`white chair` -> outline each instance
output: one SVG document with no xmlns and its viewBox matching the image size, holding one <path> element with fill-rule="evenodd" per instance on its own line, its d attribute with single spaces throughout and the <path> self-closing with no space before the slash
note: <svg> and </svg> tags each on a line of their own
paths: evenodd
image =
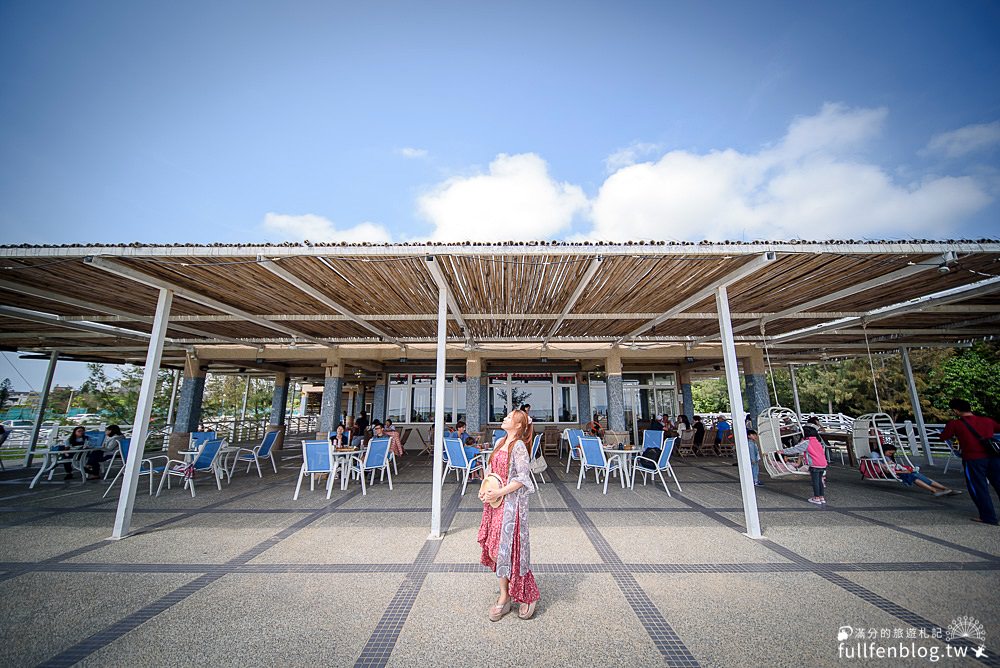
<svg viewBox="0 0 1000 668">
<path fill-rule="evenodd" d="M 349 471 L 358 474 L 361 480 L 363 496 L 367 493 L 364 475 L 371 472 L 371 479 L 369 484 L 374 484 L 374 476 L 377 471 L 381 471 L 380 481 L 388 477 L 389 490 L 392 491 L 392 472 L 390 468 L 389 449 L 390 437 L 380 437 L 371 439 L 365 452 L 363 461 L 356 457 L 352 458 Z"/>
<path fill-rule="evenodd" d="M 577 429 L 567 429 L 569 444 L 569 454 L 567 460 L 566 473 L 568 474 L 573 461 L 580 461 L 581 457 L 580 452 L 580 440 L 583 436 L 583 430 Z"/>
<path fill-rule="evenodd" d="M 661 447 L 661 454 L 657 461 L 639 455 L 634 459 L 632 467 L 632 479 L 634 483 L 636 473 L 642 474 L 644 486 L 646 483 L 647 475 L 652 478 L 659 476 L 668 496 L 672 496 L 663 477 L 662 471 L 666 471 L 678 487 L 678 492 L 682 491 L 681 487 L 672 467 L 670 461 L 677 437 L 665 438 L 662 444 L 650 447 Z M 646 462 L 647 466 L 640 465 L 640 461 Z M 647 445 L 644 438 L 644 452 Z M 650 434 L 649 429 L 644 434 Z M 664 432 L 654 432 L 660 434 Z"/>
<path fill-rule="evenodd" d="M 445 465 L 443 477 L 447 478 L 449 471 L 454 470 L 458 480 L 462 482 L 462 495 L 464 496 L 469 478 L 472 472 L 478 469 L 483 473 L 485 462 L 484 458 L 488 453 L 481 453 L 469 459 L 460 439 L 447 437 L 444 440 L 445 449 L 448 453 L 448 459 Z M 464 472 L 464 479 L 460 478 Z"/>
<path fill-rule="evenodd" d="M 293 497 L 293 501 L 298 499 L 303 478 L 307 476 L 310 478 L 310 491 L 315 490 L 315 475 L 320 474 L 327 474 L 327 499 L 331 498 L 336 462 L 333 455 L 333 444 L 328 440 L 306 440 L 302 442 L 303 460 Z"/>
<path fill-rule="evenodd" d="M 594 470 L 596 482 L 600 483 L 600 473 L 604 472 L 604 494 L 607 494 L 608 478 L 612 472 L 618 472 L 622 489 L 625 485 L 624 472 L 617 457 L 609 461 L 603 450 L 601 440 L 595 437 L 581 437 L 580 442 L 582 460 L 577 489 L 579 489 L 588 469 Z"/>
<path fill-rule="evenodd" d="M 161 473 L 166 469 L 166 463 L 170 458 L 166 455 L 155 455 L 141 460 L 140 465 L 139 476 L 148 476 L 149 480 L 149 495 L 152 496 L 153 492 L 153 475 Z M 121 457 L 123 464 L 105 492 L 102 498 L 105 498 L 118 480 L 122 478 L 125 471 L 125 463 L 129 455 L 131 438 L 122 438 L 119 443 L 119 449 L 117 455 Z M 164 464 L 154 466 L 154 460 L 160 460 L 164 460 Z"/>
<path fill-rule="evenodd" d="M 531 449 L 530 462 L 533 464 L 535 460 L 539 457 L 541 449 L 541 444 L 542 434 L 540 433 L 534 436 L 533 444 Z M 535 471 L 531 471 L 531 477 L 537 489 L 538 484 Z M 537 474 L 538 478 L 544 483 L 546 482 L 543 472 Z"/>
<path fill-rule="evenodd" d="M 221 480 L 229 472 L 219 465 L 219 460 L 224 442 L 221 438 L 203 441 L 193 461 L 175 460 L 168 460 L 156 494 L 158 498 L 165 483 L 170 490 L 172 477 L 181 477 L 184 482 L 184 486 L 190 489 L 192 497 L 195 497 L 194 474 L 199 471 L 212 473 L 218 489 L 222 491 Z"/>
<path fill-rule="evenodd" d="M 273 431 L 267 433 L 260 444 L 252 448 L 241 448 L 237 450 L 234 460 L 229 472 L 229 477 L 231 478 L 237 463 L 247 462 L 247 472 L 249 472 L 251 465 L 256 465 L 259 477 L 263 477 L 260 465 L 260 461 L 266 459 L 270 459 L 274 472 L 277 473 L 277 466 L 273 455 L 272 448 L 277 439 L 278 431 Z"/>
</svg>

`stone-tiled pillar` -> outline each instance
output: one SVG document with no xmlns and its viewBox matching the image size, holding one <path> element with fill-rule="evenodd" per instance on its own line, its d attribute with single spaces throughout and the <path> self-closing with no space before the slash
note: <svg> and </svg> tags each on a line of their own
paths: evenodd
<svg viewBox="0 0 1000 668">
<path fill-rule="evenodd" d="M 479 432 L 482 424 L 481 419 L 482 377 L 482 367 L 481 360 L 477 357 L 469 357 L 466 362 L 466 416 L 467 430 L 471 432 Z"/>
<path fill-rule="evenodd" d="M 489 407 L 490 391 L 488 375 L 484 373 L 480 378 L 480 402 L 479 406 L 480 424 L 480 430 L 482 430 L 483 426 L 489 423 Z"/>
<path fill-rule="evenodd" d="M 624 402 L 621 355 L 615 352 L 608 356 L 606 363 L 607 376 L 606 385 L 608 412 L 608 428 L 613 431 L 625 431 L 626 427 L 624 415 Z"/>
<path fill-rule="evenodd" d="M 679 379 L 682 403 L 683 404 L 681 412 L 688 417 L 689 421 L 693 420 L 694 413 L 692 387 L 690 372 L 685 371 L 681 371 L 679 375 Z"/>
<path fill-rule="evenodd" d="M 590 393 L 589 378 L 587 373 L 579 373 L 577 377 L 578 411 L 578 418 L 580 423 L 586 423 L 590 421 L 592 417 L 592 410 L 590 400 Z"/>
<path fill-rule="evenodd" d="M 372 412 L 372 420 L 378 420 L 384 422 L 386 418 L 387 412 L 388 382 L 388 374 L 379 374 L 377 378 L 376 385 L 374 386 Z"/>
<path fill-rule="evenodd" d="M 750 416 L 754 428 L 757 429 L 757 419 L 760 413 L 771 405 L 766 374 L 766 370 L 763 354 L 761 350 L 754 348 L 749 356 L 743 359 L 744 374 L 746 390 L 746 399 L 747 411 Z"/>
<path fill-rule="evenodd" d="M 201 420 L 201 411 L 206 378 L 206 372 L 202 368 L 199 360 L 195 357 L 188 355 L 185 361 L 184 376 L 178 399 L 177 411 L 172 431 L 170 436 L 168 449 L 172 457 L 178 452 L 187 449 L 190 441 L 190 433 L 198 430 Z"/>
<path fill-rule="evenodd" d="M 364 384 L 358 383 L 358 388 L 355 396 L 355 400 L 353 409 L 353 413 L 357 418 L 365 410 L 364 406 L 365 402 L 365 396 L 367 389 Z"/>
<path fill-rule="evenodd" d="M 287 373 L 279 372 L 275 376 L 274 393 L 273 391 L 271 414 L 268 431 L 274 431 L 278 432 L 273 448 L 279 450 L 283 448 L 283 440 L 286 429 L 285 423 L 289 386 L 290 380 Z"/>
<path fill-rule="evenodd" d="M 341 417 L 341 407 L 343 383 L 343 363 L 338 359 L 329 359 L 325 366 L 326 370 L 324 382 L 324 389 L 319 420 L 317 438 L 327 438 L 330 432 L 334 431 Z"/>
</svg>

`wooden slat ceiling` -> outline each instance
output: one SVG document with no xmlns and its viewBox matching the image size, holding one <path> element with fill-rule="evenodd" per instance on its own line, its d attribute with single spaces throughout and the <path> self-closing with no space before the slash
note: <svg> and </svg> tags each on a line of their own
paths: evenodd
<svg viewBox="0 0 1000 668">
<path fill-rule="evenodd" d="M 774 313 L 917 263 L 929 266 L 929 270 L 812 308 L 813 313 L 869 311 L 1000 275 L 1000 252 L 965 254 L 949 273 L 937 272 L 938 254 L 908 252 L 906 243 L 897 252 L 855 253 L 809 251 L 780 253 L 773 263 L 728 287 L 733 313 Z M 597 255 L 594 248 L 574 254 L 510 245 L 495 253 L 435 255 L 474 340 L 540 341 L 548 334 Z M 555 340 L 623 337 L 647 321 L 634 315 L 664 312 L 752 260 L 755 255 L 693 252 L 682 248 L 661 254 L 608 254 L 570 312 L 621 315 L 613 319 L 565 319 L 555 334 Z M 268 316 L 302 336 L 330 340 L 374 340 L 371 332 L 264 268 L 253 253 L 226 252 L 217 257 L 164 250 L 163 255 L 121 256 L 114 260 L 139 272 L 259 316 Z M 408 316 L 430 316 L 436 313 L 437 289 L 424 257 L 408 248 L 408 254 L 341 255 L 333 245 L 327 255 L 282 256 L 273 261 L 291 275 L 392 336 L 404 340 L 434 340 L 437 325 L 433 318 L 404 319 Z M 22 257 L 0 259 L 3 279 L 51 293 L 49 299 L 0 288 L 0 304 L 66 317 L 91 317 L 99 322 L 140 332 L 150 332 L 150 323 L 108 316 L 109 311 L 132 313 L 150 319 L 155 309 L 157 289 L 93 267 L 80 255 L 66 258 L 38 257 L 30 248 Z M 118 346 L 138 340 L 106 335 L 83 336 L 76 330 L 0 316 L 0 347 L 29 350 L 55 346 Z M 968 311 L 910 313 L 872 322 L 870 329 L 932 329 L 969 321 L 976 336 L 1000 326 L 1000 319 L 988 318 L 1000 304 L 1000 292 L 952 303 L 971 307 Z M 237 320 L 184 320 L 172 322 L 167 336 L 188 342 L 203 339 L 178 327 L 194 328 L 212 336 L 246 340 L 292 341 L 289 335 L 256 323 Z M 641 342 L 665 338 L 717 336 L 716 319 L 673 318 L 640 335 Z M 826 320 L 793 316 L 767 323 L 768 337 L 818 325 Z M 796 340 L 821 346 L 847 343 L 864 346 L 864 335 L 825 332 Z M 177 296 L 171 316 L 221 316 L 220 311 Z M 963 333 L 930 332 L 916 337 L 898 336 L 892 340 L 958 341 Z M 546 319 L 476 318 L 469 314 L 502 314 L 547 313 Z M 715 314 L 714 297 L 708 297 L 687 312 Z M 454 318 L 448 321 L 448 336 L 461 339 L 461 332 Z M 92 309 L 59 302 L 60 297 L 96 304 Z M 738 334 L 751 340 L 761 335 L 757 325 Z M 844 329 L 861 331 L 857 322 Z M 733 318 L 736 326 L 752 321 Z M 427 246 L 427 253 L 438 253 L 436 246 Z M 308 319 L 333 315 L 338 319 Z"/>
</svg>

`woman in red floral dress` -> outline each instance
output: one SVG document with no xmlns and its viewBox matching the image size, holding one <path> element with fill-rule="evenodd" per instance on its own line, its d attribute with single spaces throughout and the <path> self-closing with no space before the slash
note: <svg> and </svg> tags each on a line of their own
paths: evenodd
<svg viewBox="0 0 1000 668">
<path fill-rule="evenodd" d="M 494 571 L 500 580 L 500 596 L 496 604 L 489 609 L 489 616 L 492 621 L 498 621 L 510 611 L 512 601 L 519 603 L 518 616 L 523 619 L 531 619 L 540 596 L 531 568 L 528 523 L 528 495 L 535 491 L 529 468 L 530 460 L 526 444 L 533 441 L 532 426 L 525 411 L 513 410 L 501 424 L 507 435 L 498 442 L 490 457 L 489 468 L 501 478 L 502 485 L 499 489 L 480 492 L 479 498 L 484 502 L 483 516 L 477 539 L 482 549 L 481 563 Z M 488 504 L 503 496 L 503 503 L 494 509 Z"/>
</svg>

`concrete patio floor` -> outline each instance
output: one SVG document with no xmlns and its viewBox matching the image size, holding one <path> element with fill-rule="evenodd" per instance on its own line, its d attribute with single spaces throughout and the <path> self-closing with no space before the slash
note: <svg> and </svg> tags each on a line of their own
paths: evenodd
<svg viewBox="0 0 1000 668">
<path fill-rule="evenodd" d="M 768 481 L 757 490 L 765 539 L 745 538 L 740 492 L 732 460 L 695 458 L 675 462 L 683 493 L 650 484 L 623 491 L 613 479 L 605 496 L 591 478 L 578 492 L 575 473 L 552 465 L 547 483 L 531 499 L 532 559 L 542 598 L 535 620 L 521 621 L 513 614 L 492 625 L 485 614 L 496 595 L 496 578 L 479 564 L 476 538 L 481 508 L 472 488 L 463 498 L 453 476 L 444 489 L 443 541 L 427 541 L 431 495 L 429 457 L 405 456 L 393 487 L 378 483 L 363 497 L 357 485 L 326 500 L 325 492 L 304 490 L 298 502 L 291 499 L 299 462 L 288 449 L 278 474 L 239 474 L 220 492 L 205 480 L 194 499 L 177 487 L 157 498 L 137 495 L 134 537 L 108 542 L 117 498 L 101 499 L 105 484 L 52 482 L 29 492 L 25 470 L 4 473 L 0 483 L 0 664 L 7 666 L 320 665 L 565 666 L 823 666 L 855 662 L 922 666 L 936 652 L 938 665 L 995 665 L 1000 642 L 1000 530 L 968 521 L 975 511 L 967 495 L 937 499 L 915 489 L 861 481 L 856 471 L 834 466 L 829 473 L 828 507 L 808 505 L 808 479 Z M 965 615 L 977 619 L 985 631 L 985 654 L 976 660 L 969 641 L 947 644 L 933 635 Z M 861 643 L 927 654 L 927 658 L 869 661 L 849 658 Z M 964 490 L 961 477 L 933 471 L 930 476 Z M 970 659 L 948 657 L 949 648 L 967 649 Z M 851 639 L 838 643 L 838 630 L 850 625 Z"/>
</svg>

